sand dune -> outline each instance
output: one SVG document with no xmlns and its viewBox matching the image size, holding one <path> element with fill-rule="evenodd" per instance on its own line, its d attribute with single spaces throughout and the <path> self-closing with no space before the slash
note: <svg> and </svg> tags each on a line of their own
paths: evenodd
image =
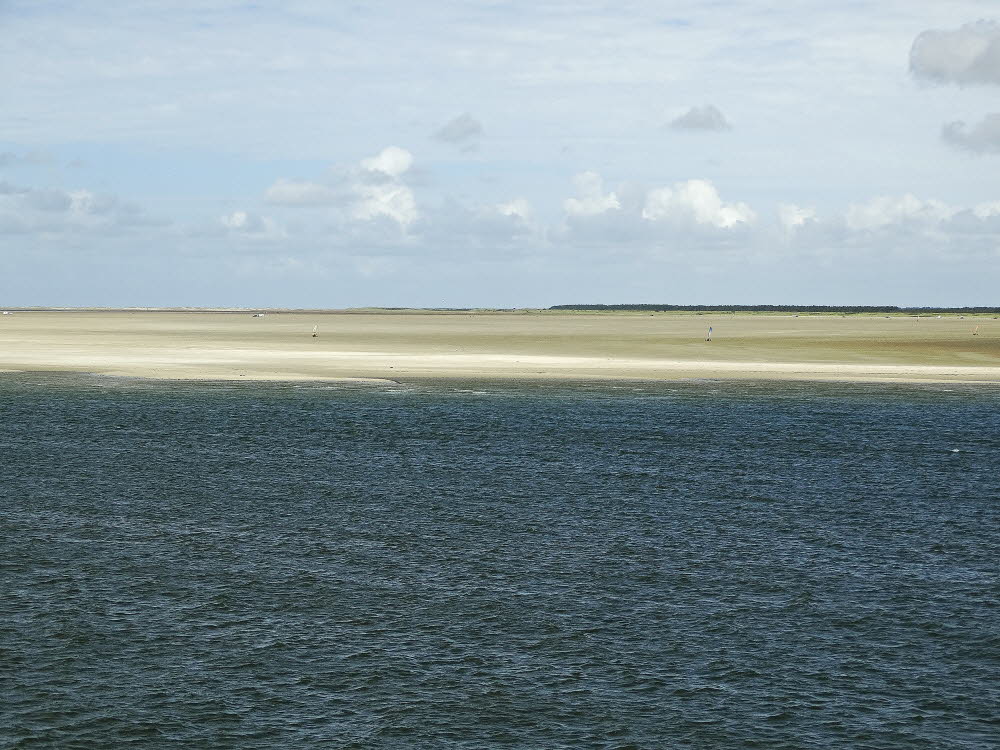
<svg viewBox="0 0 1000 750">
<path fill-rule="evenodd" d="M 988 319 L 834 316 L 530 313 L 272 313 L 260 318 L 236 312 L 94 311 L 30 311 L 0 318 L 0 370 L 73 371 L 158 378 L 267 380 L 453 378 L 516 379 L 628 379 L 735 378 L 821 380 L 976 382 L 1000 383 L 1000 321 Z M 708 326 L 713 326 L 713 341 L 705 341 Z"/>
</svg>

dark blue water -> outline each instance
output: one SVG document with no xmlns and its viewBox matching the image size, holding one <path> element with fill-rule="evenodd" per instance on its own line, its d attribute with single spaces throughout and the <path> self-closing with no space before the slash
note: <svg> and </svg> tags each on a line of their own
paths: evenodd
<svg viewBox="0 0 1000 750">
<path fill-rule="evenodd" d="M 0 748 L 993 748 L 1000 735 L 1000 620 L 997 609 L 1000 512 L 1000 390 L 995 388 L 693 383 L 636 387 L 330 386 L 178 384 L 63 376 L 0 376 Z"/>
</svg>

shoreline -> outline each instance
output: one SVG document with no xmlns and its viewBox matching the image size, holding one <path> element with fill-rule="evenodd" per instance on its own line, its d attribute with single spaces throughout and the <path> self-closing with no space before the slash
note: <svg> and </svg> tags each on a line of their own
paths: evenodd
<svg viewBox="0 0 1000 750">
<path fill-rule="evenodd" d="M 512 362 L 526 368 L 497 367 L 498 356 L 487 358 L 475 358 L 463 363 L 450 356 L 435 364 L 433 357 L 420 357 L 420 365 L 397 364 L 389 367 L 393 372 L 385 373 L 385 365 L 347 367 L 358 374 L 312 374 L 290 371 L 260 371 L 240 372 L 240 366 L 227 373 L 218 367 L 195 366 L 156 368 L 132 364 L 99 369 L 51 363 L 28 368 L 2 368 L 0 374 L 71 374 L 169 381 L 262 382 L 312 382 L 385 384 L 412 381 L 436 381 L 453 380 L 495 382 L 687 382 L 697 380 L 783 382 L 904 383 L 1000 385 L 1000 368 L 929 366 L 863 366 L 844 364 L 740 362 L 652 361 L 635 362 L 609 361 L 601 368 L 592 361 L 574 361 L 567 358 L 555 369 L 551 358 L 543 363 L 551 369 L 543 370 L 527 369 L 544 365 L 523 357 Z M 376 368 L 384 374 L 375 375 Z"/>
</svg>

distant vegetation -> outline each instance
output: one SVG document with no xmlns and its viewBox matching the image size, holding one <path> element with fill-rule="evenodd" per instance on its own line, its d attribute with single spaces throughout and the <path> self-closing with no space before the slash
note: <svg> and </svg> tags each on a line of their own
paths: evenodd
<svg viewBox="0 0 1000 750">
<path fill-rule="evenodd" d="M 1000 314 L 1000 307 L 914 307 L 853 305 L 849 306 L 813 305 L 685 305 L 663 304 L 569 304 L 551 306 L 550 310 L 598 311 L 636 311 L 657 312 L 664 311 L 723 312 L 775 312 L 798 313 L 880 313 L 928 314 L 943 313 L 981 314 Z"/>
</svg>

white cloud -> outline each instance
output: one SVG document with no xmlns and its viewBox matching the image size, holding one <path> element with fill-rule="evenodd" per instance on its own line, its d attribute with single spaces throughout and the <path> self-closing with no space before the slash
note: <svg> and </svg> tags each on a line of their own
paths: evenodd
<svg viewBox="0 0 1000 750">
<path fill-rule="evenodd" d="M 312 182 L 291 180 L 280 177 L 265 193 L 265 201 L 273 205 L 295 206 L 315 206 L 326 205 L 336 202 L 339 198 L 338 193 L 328 186 Z"/>
<path fill-rule="evenodd" d="M 244 210 L 238 210 L 222 216 L 219 220 L 221 225 L 228 230 L 230 234 L 251 239 L 266 240 L 281 240 L 287 238 L 288 234 L 286 230 L 277 223 L 272 217 L 260 216 Z"/>
<path fill-rule="evenodd" d="M 362 168 L 370 172 L 379 173 L 395 178 L 400 177 L 409 170 L 413 162 L 412 154 L 407 150 L 394 146 L 389 146 L 373 157 L 367 158 L 361 161 Z"/>
<path fill-rule="evenodd" d="M 666 220 L 688 222 L 693 220 L 696 224 L 713 226 L 719 228 L 729 228 L 739 224 L 753 223 L 757 216 L 746 203 L 724 203 L 713 184 L 706 180 L 695 179 L 668 187 L 657 188 L 648 192 L 641 216 L 650 221 Z"/>
<path fill-rule="evenodd" d="M 795 204 L 782 203 L 777 206 L 779 220 L 786 233 L 790 233 L 803 226 L 808 222 L 815 222 L 817 219 L 817 214 L 815 209 L 811 207 L 802 207 Z"/>
<path fill-rule="evenodd" d="M 363 221 L 370 221 L 385 217 L 392 220 L 405 229 L 420 217 L 413 191 L 402 180 L 403 175 L 410 170 L 414 158 L 408 150 L 389 145 L 376 156 L 361 160 L 361 172 L 357 174 L 352 190 L 357 199 L 351 212 L 352 218 Z"/>
<path fill-rule="evenodd" d="M 220 217 L 220 223 L 225 227 L 229 229 L 236 229 L 241 230 L 247 228 L 252 222 L 250 215 L 244 211 L 236 211 Z"/>
<path fill-rule="evenodd" d="M 523 198 L 516 198 L 506 203 L 501 203 L 496 206 L 496 210 L 503 216 L 516 217 L 526 220 L 530 219 L 532 215 L 532 210 L 528 201 Z"/>
<path fill-rule="evenodd" d="M 917 77 L 938 83 L 971 84 L 1000 84 L 1000 23 L 982 20 L 975 23 L 967 24 L 956 30 L 927 30 L 920 34 L 913 43 L 910 54 L 910 70 Z"/>
<path fill-rule="evenodd" d="M 75 190 L 68 193 L 70 201 L 69 209 L 72 214 L 78 217 L 91 216 L 105 216 L 124 212 L 130 214 L 138 213 L 138 208 L 130 204 L 123 204 L 113 196 L 95 193 L 88 190 Z"/>
<path fill-rule="evenodd" d="M 353 216 L 358 219 L 368 221 L 381 217 L 388 217 L 404 227 L 409 225 L 419 217 L 414 194 L 409 187 L 396 183 L 386 183 L 384 184 L 360 184 L 355 186 L 355 191 L 359 198 L 353 210 Z"/>
<path fill-rule="evenodd" d="M 964 208 L 956 211 L 945 224 L 943 228 L 947 232 L 958 235 L 973 235 L 995 239 L 995 248 L 998 255 L 1000 255 L 1000 201 L 992 201 L 978 204 L 969 208 Z"/>
<path fill-rule="evenodd" d="M 702 251 L 725 252 L 736 247 L 734 241 L 745 247 L 748 236 L 745 230 L 755 224 L 756 214 L 743 202 L 725 203 L 712 183 L 705 180 L 691 180 L 649 190 L 632 183 L 624 183 L 614 192 L 606 192 L 600 176 L 592 171 L 577 176 L 576 181 L 580 197 L 564 201 L 566 216 L 564 225 L 551 227 L 543 234 L 559 245 L 595 249 L 599 252 L 621 254 L 652 254 L 658 257 L 693 257 Z"/>
<path fill-rule="evenodd" d="M 326 226 L 325 232 L 339 232 L 341 237 L 376 241 L 381 247 L 392 235 L 391 226 L 374 229 L 374 236 L 358 225 L 387 219 L 405 230 L 420 217 L 415 196 L 405 179 L 413 164 L 413 155 L 407 150 L 391 145 L 373 156 L 362 159 L 352 167 L 336 166 L 329 170 L 324 182 L 279 178 L 264 192 L 264 201 L 271 205 L 286 207 L 315 207 L 326 209 L 317 213 Z M 265 217 L 256 218 L 243 210 L 223 217 L 222 222 L 227 228 L 273 235 L 278 229 L 275 223 L 265 227 L 260 223 L 268 221 Z"/>
<path fill-rule="evenodd" d="M 879 196 L 863 204 L 852 204 L 847 211 L 844 219 L 849 229 L 859 231 L 880 229 L 890 225 L 907 224 L 916 224 L 933 225 L 951 217 L 957 210 L 942 202 L 934 199 L 922 200 L 911 194 L 906 194 L 901 196 Z"/>
<path fill-rule="evenodd" d="M 980 203 L 972 209 L 975 216 L 983 219 L 1000 216 L 1000 201 Z"/>
<path fill-rule="evenodd" d="M 563 205 L 566 213 L 572 216 L 590 216 L 602 214 L 608 211 L 617 210 L 622 207 L 617 195 L 613 192 L 605 194 L 603 190 L 603 182 L 600 175 L 591 171 L 578 174 L 574 179 L 580 197 L 566 199 Z"/>
<path fill-rule="evenodd" d="M 723 131 L 731 129 L 731 125 L 720 110 L 714 106 L 710 104 L 702 106 L 695 106 L 682 115 L 669 122 L 669 127 L 676 130 L 701 131 Z"/>
<path fill-rule="evenodd" d="M 976 153 L 1000 153 L 1000 112 L 988 115 L 981 121 L 969 129 L 964 121 L 957 121 L 946 124 L 942 130 L 942 138 L 951 145 Z"/>
</svg>

